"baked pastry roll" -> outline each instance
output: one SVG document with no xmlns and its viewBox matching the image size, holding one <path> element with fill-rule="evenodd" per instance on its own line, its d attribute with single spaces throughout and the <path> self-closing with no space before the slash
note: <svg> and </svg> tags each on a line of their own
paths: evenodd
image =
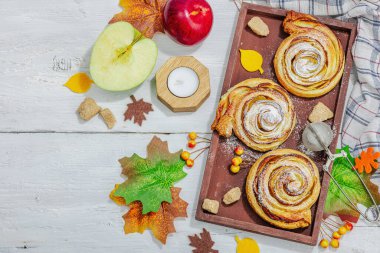
<svg viewBox="0 0 380 253">
<path fill-rule="evenodd" d="M 246 192 L 249 203 L 256 213 L 263 219 L 273 225 L 285 229 L 294 229 L 307 227 L 312 223 L 310 207 L 317 201 L 320 191 L 320 181 L 318 169 L 312 160 L 302 153 L 295 150 L 287 149 L 279 149 L 265 154 L 258 159 L 251 168 L 246 181 Z"/>
<path fill-rule="evenodd" d="M 216 130 L 221 136 L 230 137 L 233 131 L 238 138 L 249 147 L 255 150 L 263 152 L 277 148 L 280 145 L 289 137 L 296 123 L 296 116 L 293 104 L 286 90 L 279 85 L 268 79 L 254 78 L 242 82 L 229 89 L 222 97 L 219 103 L 215 119 L 212 125 L 212 130 Z"/>
<path fill-rule="evenodd" d="M 345 56 L 340 42 L 333 32 L 325 25 L 319 22 L 315 17 L 308 15 L 289 11 L 283 23 L 284 31 L 290 35 L 282 42 L 277 51 L 274 60 L 274 66 L 277 78 L 281 85 L 286 88 L 289 92 L 297 96 L 310 98 L 321 96 L 329 92 L 337 85 L 341 78 L 344 70 L 345 62 Z"/>
</svg>

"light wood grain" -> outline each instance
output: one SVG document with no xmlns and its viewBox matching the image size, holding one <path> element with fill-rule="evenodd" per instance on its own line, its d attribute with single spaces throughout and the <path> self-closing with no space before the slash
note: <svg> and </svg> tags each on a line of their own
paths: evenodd
<svg viewBox="0 0 380 253">
<path fill-rule="evenodd" d="M 158 34 L 154 37 L 159 49 L 157 64 L 152 74 L 141 86 L 128 92 L 111 93 L 93 86 L 88 93 L 81 95 L 72 93 L 63 85 L 71 75 L 81 70 L 87 72 L 91 48 L 96 39 L 113 15 L 120 11 L 117 0 L 109 1 L 97 0 L 57 1 L 36 0 L 27 4 L 21 0 L 13 0 L 1 5 L 0 12 L 2 19 L 0 26 L 0 73 L 2 77 L 0 93 L 0 132 L 15 131 L 46 131 L 71 132 L 76 131 L 95 132 L 110 132 L 102 121 L 95 119 L 86 123 L 79 120 L 74 112 L 85 96 L 93 97 L 103 107 L 112 109 L 118 122 L 112 132 L 159 132 L 163 133 L 192 131 L 210 132 L 210 125 L 218 101 L 233 32 L 237 10 L 234 4 L 228 0 L 219 1 L 215 0 L 210 1 L 215 14 L 214 26 L 208 38 L 198 47 L 182 47 L 163 34 Z M 192 55 L 202 62 L 210 70 L 211 95 L 196 113 L 174 113 L 157 99 L 154 74 L 171 56 Z M 123 115 L 131 94 L 153 103 L 154 111 L 147 116 L 147 121 L 140 127 L 130 122 L 123 122 Z M 57 71 L 60 60 L 71 61 L 72 69 Z"/>
<path fill-rule="evenodd" d="M 178 56 L 170 58 L 157 72 L 156 75 L 156 89 L 157 95 L 160 101 L 166 105 L 174 112 L 193 112 L 197 110 L 210 95 L 210 79 L 209 70 L 200 62 L 194 57 L 190 56 Z M 184 67 L 192 69 L 196 73 L 198 77 L 199 82 L 199 86 L 195 93 L 188 97 L 183 98 L 175 96 L 169 89 L 167 81 L 169 76 L 171 72 L 180 67 Z"/>
<path fill-rule="evenodd" d="M 175 223 L 178 233 L 170 235 L 166 246 L 161 246 L 152 238 L 151 233 L 124 235 L 122 216 L 126 211 L 110 201 L 108 195 L 114 184 L 122 182 L 121 169 L 117 160 L 126 155 L 130 156 L 135 152 L 142 156 L 146 156 L 146 146 L 154 135 L 148 134 L 126 134 L 122 135 L 92 134 L 0 134 L 0 252 L 34 252 L 38 253 L 63 252 L 139 252 L 143 253 L 163 252 L 167 253 L 190 252 L 187 236 L 199 232 L 204 226 L 210 231 L 215 241 L 215 247 L 222 253 L 234 252 L 236 244 L 233 236 L 256 238 L 261 248 L 261 252 L 292 253 L 319 252 L 318 247 L 312 247 L 269 237 L 196 221 L 194 217 L 206 155 L 202 155 L 191 170 L 186 169 L 188 176 L 176 185 L 182 188 L 181 197 L 189 203 L 187 219 L 177 219 Z M 353 231 L 342 238 L 340 251 L 349 253 L 370 252 L 378 246 L 379 227 L 355 227 Z M 183 134 L 159 135 L 159 137 L 169 142 L 169 148 L 172 153 L 185 146 L 187 137 Z M 29 250 L 24 250 L 25 245 Z"/>
</svg>

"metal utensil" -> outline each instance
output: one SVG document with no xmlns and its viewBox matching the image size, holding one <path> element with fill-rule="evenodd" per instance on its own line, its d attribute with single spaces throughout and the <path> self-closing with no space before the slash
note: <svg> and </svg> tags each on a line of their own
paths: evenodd
<svg viewBox="0 0 380 253">
<path fill-rule="evenodd" d="M 329 146 L 332 142 L 334 134 L 329 125 L 323 122 L 316 122 L 308 125 L 305 129 L 302 134 L 302 141 L 307 149 L 314 152 L 318 151 L 322 151 L 325 150 L 324 146 Z M 325 144 L 321 146 L 320 141 L 314 137 L 314 133 L 315 132 L 316 133 L 321 137 L 321 136 L 324 138 L 321 138 L 323 143 Z M 312 126 L 314 131 L 314 132 L 313 132 L 311 128 L 308 126 Z"/>
<path fill-rule="evenodd" d="M 351 206 L 365 218 L 369 223 L 378 222 L 380 219 L 380 209 L 373 197 L 373 196 L 355 168 L 351 161 L 348 157 L 348 154 L 342 149 L 340 153 L 334 154 L 329 150 L 328 146 L 324 143 L 316 130 L 312 124 L 308 124 L 306 128 L 309 128 L 316 139 L 323 148 L 327 155 L 328 159 L 326 163 L 323 167 L 323 169 L 329 176 L 338 188 L 349 202 Z M 367 208 L 365 212 L 363 213 L 350 198 L 347 194 L 342 188 L 337 181 L 332 175 L 329 170 L 331 165 L 336 159 L 341 157 L 345 158 L 348 162 L 353 170 L 360 180 L 366 191 L 370 197 L 374 205 L 368 208 Z M 369 213 L 373 215 L 373 218 L 369 217 Z"/>
</svg>

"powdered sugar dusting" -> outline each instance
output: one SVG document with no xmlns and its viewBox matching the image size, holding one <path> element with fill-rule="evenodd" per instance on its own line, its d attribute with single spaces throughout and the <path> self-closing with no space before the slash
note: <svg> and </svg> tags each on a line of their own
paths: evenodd
<svg viewBox="0 0 380 253">
<path fill-rule="evenodd" d="M 219 145 L 218 152 L 225 155 L 229 156 L 233 156 L 234 154 L 234 149 L 238 146 L 242 146 L 244 149 L 244 154 L 242 155 L 243 163 L 241 166 L 243 168 L 250 168 L 255 161 L 260 157 L 264 154 L 263 153 L 256 151 L 253 150 L 248 147 L 241 142 L 237 137 L 233 135 L 232 137 L 226 138 L 220 137 L 221 139 Z"/>
<path fill-rule="evenodd" d="M 310 158 L 314 160 L 315 159 L 318 157 L 319 152 L 315 152 L 311 151 L 304 146 L 304 144 L 300 144 L 298 147 L 299 150 Z"/>
</svg>

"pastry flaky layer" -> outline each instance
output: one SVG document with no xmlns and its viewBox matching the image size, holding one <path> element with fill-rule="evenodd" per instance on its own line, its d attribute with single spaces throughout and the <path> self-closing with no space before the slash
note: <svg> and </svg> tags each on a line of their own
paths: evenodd
<svg viewBox="0 0 380 253">
<path fill-rule="evenodd" d="M 344 70 L 345 58 L 343 50 L 340 42 L 333 32 L 325 25 L 319 22 L 315 17 L 308 15 L 289 11 L 283 23 L 284 31 L 291 35 L 283 40 L 276 53 L 274 60 L 274 65 L 277 78 L 282 85 L 291 93 L 301 97 L 305 97 L 309 98 L 321 96 L 329 92 L 337 85 L 341 78 Z"/>
<path fill-rule="evenodd" d="M 219 103 L 215 119 L 211 127 L 212 129 L 217 131 L 221 136 L 230 137 L 233 133 L 244 143 L 252 149 L 263 152 L 277 148 L 280 145 L 289 137 L 296 123 L 296 116 L 293 104 L 286 90 L 279 85 L 268 79 L 254 78 L 242 82 L 229 89 L 222 97 Z"/>
<path fill-rule="evenodd" d="M 246 192 L 250 205 L 261 218 L 273 225 L 285 229 L 294 229 L 307 227 L 312 223 L 310 207 L 317 201 L 320 191 L 320 181 L 318 169 L 312 160 L 302 153 L 295 150 L 287 149 L 279 149 L 265 154 L 258 159 L 251 168 L 246 181 Z"/>
</svg>

